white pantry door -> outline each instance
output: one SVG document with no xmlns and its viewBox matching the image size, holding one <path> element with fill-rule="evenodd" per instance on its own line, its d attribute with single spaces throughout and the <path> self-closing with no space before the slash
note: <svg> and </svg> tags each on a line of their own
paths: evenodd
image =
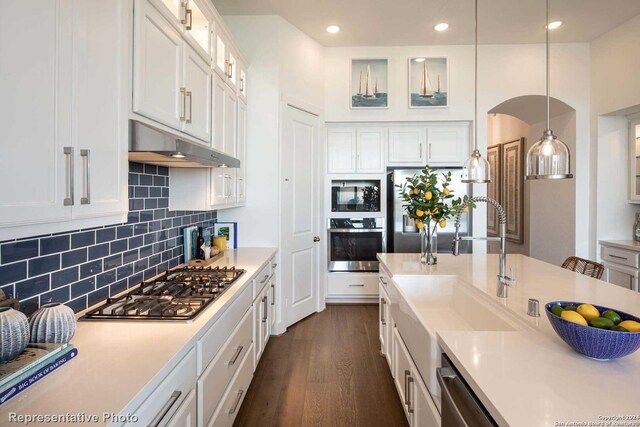
<svg viewBox="0 0 640 427">
<path fill-rule="evenodd" d="M 283 294 L 284 300 L 282 317 L 286 328 L 318 310 L 319 254 L 318 220 L 319 216 L 319 193 L 317 184 L 317 167 L 319 120 L 318 116 L 303 111 L 294 107 L 287 105 L 284 112 L 282 155 L 282 192 L 281 213 L 282 251 L 281 256 L 283 280 Z"/>
</svg>

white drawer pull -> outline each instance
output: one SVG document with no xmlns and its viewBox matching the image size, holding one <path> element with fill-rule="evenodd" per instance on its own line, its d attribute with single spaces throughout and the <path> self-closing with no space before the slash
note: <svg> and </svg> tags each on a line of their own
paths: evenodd
<svg viewBox="0 0 640 427">
<path fill-rule="evenodd" d="M 237 393 L 236 399 L 233 406 L 232 407 L 229 411 L 228 414 L 231 415 L 235 413 L 243 396 L 244 390 L 240 389 Z"/>
<path fill-rule="evenodd" d="M 228 363 L 227 361 L 228 366 L 230 366 L 234 365 L 237 360 L 243 349 L 243 346 L 239 346 L 236 350 L 233 357 L 232 358 Z"/>
<path fill-rule="evenodd" d="M 162 421 L 176 402 L 177 402 L 182 393 L 181 391 L 177 390 L 171 394 L 169 399 L 161 409 L 154 419 L 149 425 L 149 427 L 157 427 Z"/>
</svg>

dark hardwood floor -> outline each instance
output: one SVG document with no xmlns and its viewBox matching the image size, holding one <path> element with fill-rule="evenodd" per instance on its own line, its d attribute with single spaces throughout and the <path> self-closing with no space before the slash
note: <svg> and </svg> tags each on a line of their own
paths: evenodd
<svg viewBox="0 0 640 427">
<path fill-rule="evenodd" d="M 271 337 L 256 371 L 252 382 L 233 426 L 366 426 L 406 426 L 407 422 L 386 361 L 379 351 L 378 324 L 378 305 L 329 305 L 324 312 L 315 314 L 290 327 L 286 333 L 279 337 Z"/>
</svg>

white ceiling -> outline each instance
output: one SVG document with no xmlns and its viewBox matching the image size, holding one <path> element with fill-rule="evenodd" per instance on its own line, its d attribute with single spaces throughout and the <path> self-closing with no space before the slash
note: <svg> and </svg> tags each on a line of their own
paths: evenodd
<svg viewBox="0 0 640 427">
<path fill-rule="evenodd" d="M 396 46 L 473 43 L 474 0 L 212 0 L 221 15 L 260 15 L 271 14 L 280 15 L 324 46 Z M 640 0 L 551 0 L 551 20 L 562 20 L 566 24 L 552 32 L 552 42 L 588 42 L 640 13 Z M 538 43 L 544 41 L 545 0 L 479 0 L 479 37 L 482 44 Z M 449 22 L 450 29 L 442 33 L 435 32 L 432 27 L 439 22 Z M 337 24 L 343 29 L 337 35 L 328 34 L 324 29 L 331 24 Z"/>
</svg>

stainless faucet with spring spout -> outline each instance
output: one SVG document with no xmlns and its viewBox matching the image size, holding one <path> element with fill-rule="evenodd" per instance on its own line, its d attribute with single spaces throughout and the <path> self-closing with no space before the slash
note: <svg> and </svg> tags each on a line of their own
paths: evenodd
<svg viewBox="0 0 640 427">
<path fill-rule="evenodd" d="M 462 240 L 475 240 L 500 241 L 499 273 L 497 277 L 497 297 L 502 298 L 507 298 L 508 294 L 508 287 L 515 287 L 515 280 L 505 275 L 506 265 L 506 215 L 502 206 L 496 200 L 483 196 L 478 196 L 468 199 L 458 208 L 455 218 L 455 237 L 453 241 L 453 245 L 452 252 L 454 256 L 459 256 L 459 245 Z M 499 237 L 460 237 L 459 232 L 461 215 L 468 206 L 478 202 L 486 203 L 492 206 L 496 209 L 498 215 L 500 228 L 500 233 Z"/>
</svg>

